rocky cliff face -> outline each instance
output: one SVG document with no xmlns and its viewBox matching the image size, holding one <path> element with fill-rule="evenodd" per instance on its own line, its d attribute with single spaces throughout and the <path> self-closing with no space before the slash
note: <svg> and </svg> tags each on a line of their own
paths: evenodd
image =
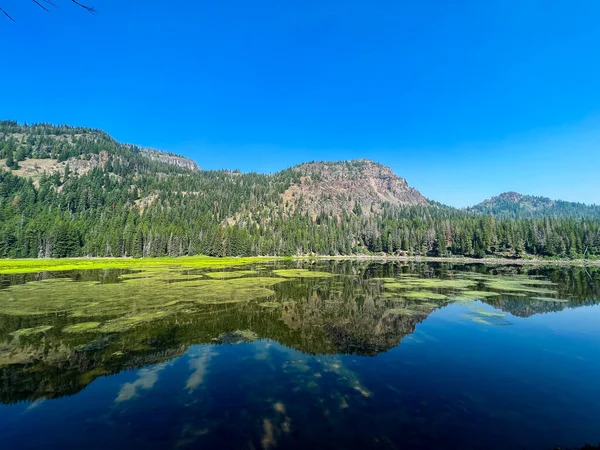
<svg viewBox="0 0 600 450">
<path fill-rule="evenodd" d="M 300 176 L 300 182 L 290 186 L 283 195 L 284 207 L 291 211 L 299 209 L 314 215 L 322 214 L 342 216 L 344 212 L 362 215 L 371 215 L 380 213 L 386 204 L 414 206 L 429 204 L 428 200 L 414 188 L 409 187 L 406 180 L 395 175 L 390 168 L 366 159 L 338 162 L 313 162 L 300 165 L 291 169 Z"/>
<path fill-rule="evenodd" d="M 174 154 L 151 149 L 145 149 L 141 151 L 141 154 L 150 159 L 189 170 L 192 171 L 199 171 L 200 167 L 193 160 Z"/>
</svg>

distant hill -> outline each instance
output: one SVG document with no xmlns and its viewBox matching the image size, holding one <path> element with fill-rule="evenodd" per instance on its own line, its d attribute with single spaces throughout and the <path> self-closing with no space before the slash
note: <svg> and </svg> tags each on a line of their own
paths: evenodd
<svg viewBox="0 0 600 450">
<path fill-rule="evenodd" d="M 130 256 L 191 255 L 344 255 L 369 254 L 446 256 L 450 255 L 520 257 L 527 256 L 593 257 L 600 254 L 600 221 L 597 207 L 508 193 L 466 210 L 458 210 L 427 199 L 388 167 L 366 159 L 332 162 L 308 162 L 272 174 L 244 173 L 234 170 L 202 170 L 191 160 L 177 155 L 120 143 L 101 130 L 46 124 L 26 125 L 11 121 L 0 121 L 0 257 Z"/>
<path fill-rule="evenodd" d="M 178 169 L 195 171 L 199 170 L 196 163 L 186 158 L 169 153 L 148 149 L 143 149 L 133 145 L 119 143 L 103 131 L 84 127 L 56 126 L 48 124 L 23 125 L 13 121 L 0 121 L 0 167 L 10 167 L 18 175 L 30 177 L 36 181 L 42 174 L 51 175 L 55 173 L 63 174 L 67 164 L 72 174 L 84 175 L 94 168 L 108 168 L 110 172 L 117 173 L 121 170 L 135 170 L 148 173 L 171 172 Z"/>
<path fill-rule="evenodd" d="M 521 194 L 514 192 L 506 192 L 487 200 L 469 209 L 472 211 L 485 214 L 493 214 L 498 217 L 519 218 L 556 217 L 587 218 L 600 218 L 600 206 L 559 200 L 552 200 L 548 198 Z"/>
</svg>

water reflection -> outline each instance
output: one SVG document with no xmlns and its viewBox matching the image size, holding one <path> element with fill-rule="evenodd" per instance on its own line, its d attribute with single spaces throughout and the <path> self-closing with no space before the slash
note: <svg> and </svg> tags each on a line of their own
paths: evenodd
<svg viewBox="0 0 600 450">
<path fill-rule="evenodd" d="M 167 447 L 296 448 L 314 444 L 327 435 L 332 448 L 383 447 L 480 448 L 483 441 L 490 448 L 545 448 L 538 443 L 579 445 L 598 436 L 590 418 L 600 412 L 598 379 L 600 367 L 595 356 L 600 348 L 600 330 L 594 330 L 592 316 L 600 320 L 598 301 L 599 270 L 580 268 L 532 268 L 379 263 L 326 262 L 292 267 L 336 274 L 332 277 L 296 276 L 268 284 L 261 280 L 278 276 L 271 271 L 291 266 L 279 263 L 260 269 L 244 268 L 245 273 L 208 276 L 218 283 L 255 278 L 261 285 L 239 284 L 249 296 L 229 302 L 219 284 L 218 301 L 172 302 L 166 315 L 114 332 L 98 331 L 65 332 L 76 324 L 115 321 L 115 314 L 79 317 L 73 311 L 36 314 L 15 313 L 0 315 L 0 402 L 17 409 L 38 422 L 60 397 L 81 416 L 69 424 L 69 433 L 79 434 L 77 427 L 91 431 L 87 447 Z M 148 283 L 144 296 L 158 283 L 170 286 L 207 286 L 203 273 L 174 271 L 168 274 L 94 273 L 43 274 L 45 280 L 70 283 L 68 293 L 95 283 L 128 284 L 128 277 L 142 277 Z M 18 296 L 17 287 L 42 281 L 35 276 L 4 278 L 0 304 Z M 109 431 L 90 444 L 96 426 L 79 422 L 93 416 Z M 36 438 L 14 430 L 4 430 L 25 445 L 36 446 Z M 123 435 L 122 422 L 141 432 L 137 435 Z M 518 424 L 526 424 L 529 433 L 505 432 Z M 124 318 L 139 317 L 141 311 L 128 308 Z M 581 310 L 588 323 L 568 312 Z M 146 299 L 129 299 L 143 309 Z M 556 427 L 544 436 L 543 428 Z M 271 294 L 254 296 L 266 289 Z"/>
<path fill-rule="evenodd" d="M 309 354 L 350 354 L 374 356 L 394 348 L 434 311 L 452 304 L 452 300 L 393 298 L 397 291 L 386 291 L 386 281 L 408 280 L 407 276 L 418 276 L 420 281 L 450 281 L 473 275 L 494 276 L 501 280 L 525 274 L 533 280 L 549 280 L 558 293 L 555 299 L 540 300 L 528 295 L 508 293 L 480 299 L 487 304 L 518 318 L 594 304 L 598 300 L 599 270 L 580 268 L 542 268 L 430 265 L 366 264 L 344 263 L 322 263 L 309 269 L 337 274 L 332 278 L 292 278 L 273 285 L 271 298 L 233 303 L 202 305 L 191 310 L 178 311 L 162 320 L 144 323 L 120 333 L 61 333 L 74 320 L 65 314 L 40 315 L 0 315 L 0 373 L 2 381 L 0 401 L 7 403 L 17 401 L 59 397 L 76 393 L 97 377 L 170 360 L 183 354 L 190 345 L 200 344 L 248 342 L 260 338 L 266 338 Z M 86 287 L 86 282 L 119 283 L 127 273 L 121 271 L 84 271 L 42 275 L 47 278 L 67 278 Z M 511 325 L 505 315 L 474 309 L 464 316 L 479 324 Z M 200 383 L 212 354 L 198 355 L 196 374 L 189 384 L 191 391 Z M 13 281 L 17 283 L 40 281 L 34 273 L 28 280 L 18 275 Z M 161 275 L 161 283 L 184 276 L 175 271 L 169 276 Z M 262 269 L 259 275 L 264 278 L 269 273 Z M 10 277 L 4 277 L 5 286 Z"/>
</svg>

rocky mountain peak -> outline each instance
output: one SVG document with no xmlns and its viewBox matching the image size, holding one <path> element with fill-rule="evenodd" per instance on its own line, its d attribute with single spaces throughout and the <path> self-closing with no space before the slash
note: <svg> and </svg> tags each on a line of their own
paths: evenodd
<svg viewBox="0 0 600 450">
<path fill-rule="evenodd" d="M 291 210 L 300 209 L 315 216 L 319 214 L 332 214 L 340 217 L 345 213 L 363 214 L 368 215 L 381 213 L 386 204 L 414 206 L 430 204 L 416 189 L 410 187 L 405 179 L 399 177 L 388 167 L 367 159 L 356 159 L 356 160 L 336 162 L 312 162 L 293 167 L 292 171 L 300 176 L 300 182 L 292 184 L 283 195 L 285 207 Z"/>
</svg>

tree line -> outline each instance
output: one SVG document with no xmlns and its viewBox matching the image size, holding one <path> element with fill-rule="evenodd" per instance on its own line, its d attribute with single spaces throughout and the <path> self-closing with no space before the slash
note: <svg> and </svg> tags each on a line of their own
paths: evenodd
<svg viewBox="0 0 600 450">
<path fill-rule="evenodd" d="M 371 254 L 485 257 L 493 255 L 518 258 L 528 256 L 575 258 L 592 258 L 600 256 L 600 220 L 595 218 L 545 217 L 526 218 L 502 217 L 455 209 L 439 204 L 406 207 L 384 204 L 380 214 L 363 214 L 360 206 L 336 216 L 325 214 L 315 216 L 286 209 L 281 196 L 290 185 L 299 181 L 300 173 L 290 169 L 271 175 L 225 171 L 191 171 L 147 158 L 136 147 L 120 144 L 101 131 L 39 124 L 30 126 L 0 121 L 0 158 L 5 162 L 0 174 L 0 258 L 19 258 L 94 256 L 137 257 L 197 255 L 226 256 L 275 255 L 342 255 Z M 26 158 L 48 158 L 63 162 L 64 170 L 32 179 L 16 176 L 14 166 Z M 79 175 L 71 166 L 82 160 L 93 162 L 91 169 Z"/>
</svg>

